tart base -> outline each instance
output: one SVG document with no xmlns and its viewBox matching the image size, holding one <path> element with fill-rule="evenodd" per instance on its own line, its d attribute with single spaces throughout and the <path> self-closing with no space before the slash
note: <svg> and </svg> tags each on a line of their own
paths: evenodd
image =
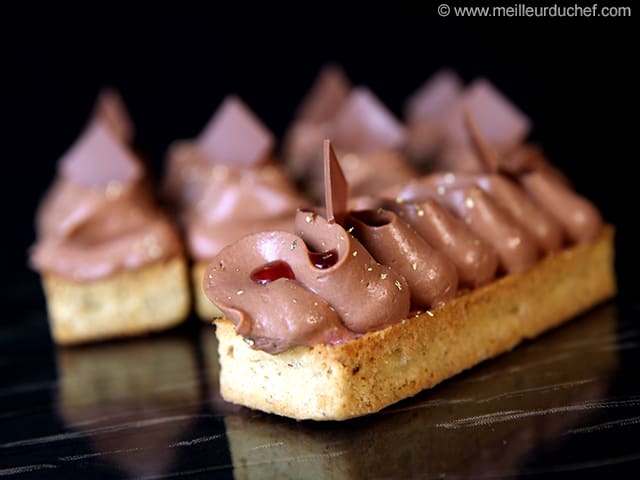
<svg viewBox="0 0 640 480">
<path fill-rule="evenodd" d="M 43 287 L 46 295 L 51 334 L 56 344 L 67 345 L 145 334 L 170 328 L 183 322 L 189 314 L 191 305 L 186 262 L 184 258 L 178 257 L 146 266 L 137 270 L 123 271 L 109 277 L 90 282 L 77 282 L 46 272 L 42 278 Z"/>
<path fill-rule="evenodd" d="M 376 412 L 398 401 L 409 397 L 485 360 L 510 350 L 523 340 L 535 337 L 616 294 L 614 267 L 613 228 L 608 225 L 596 241 L 576 245 L 546 257 L 527 271 L 502 277 L 490 284 L 467 293 L 440 307 L 340 345 L 332 346 L 296 347 L 276 355 L 253 349 L 236 333 L 233 324 L 224 318 L 216 320 L 219 349 L 221 394 L 226 401 L 300 420 L 343 420 Z"/>
<path fill-rule="evenodd" d="M 206 295 L 203 288 L 203 280 L 206 269 L 210 262 L 201 260 L 195 262 L 192 268 L 192 277 L 193 291 L 195 310 L 200 319 L 207 322 L 210 322 L 217 318 L 221 318 L 225 315 L 219 310 L 217 306 L 210 301 Z"/>
</svg>

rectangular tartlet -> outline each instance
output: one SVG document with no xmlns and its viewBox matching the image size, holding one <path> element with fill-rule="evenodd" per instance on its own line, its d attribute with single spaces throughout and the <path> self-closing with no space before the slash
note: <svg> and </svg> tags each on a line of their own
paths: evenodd
<svg viewBox="0 0 640 480">
<path fill-rule="evenodd" d="M 488 285 L 469 292 L 438 308 L 417 315 L 382 330 L 369 333 L 357 339 L 335 346 L 296 347 L 275 355 L 252 349 L 235 331 L 233 324 L 225 319 L 215 320 L 219 346 L 221 395 L 228 401 L 263 411 L 297 419 L 343 420 L 375 412 L 398 401 L 409 397 L 485 360 L 510 350 L 523 340 L 535 337 L 616 294 L 614 266 L 613 227 L 607 226 L 596 241 L 578 244 L 544 258 L 527 271 L 503 277 Z"/>
</svg>

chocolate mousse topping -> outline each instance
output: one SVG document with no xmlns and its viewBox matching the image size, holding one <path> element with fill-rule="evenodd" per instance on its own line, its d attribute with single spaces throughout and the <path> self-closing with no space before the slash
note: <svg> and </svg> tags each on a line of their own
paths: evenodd
<svg viewBox="0 0 640 480">
<path fill-rule="evenodd" d="M 573 191 L 553 174 L 542 170 L 538 170 L 522 175 L 520 180 L 527 192 L 534 200 L 539 205 L 558 222 L 563 226 L 566 235 L 573 242 L 587 241 L 595 239 L 601 230 L 602 226 L 602 219 L 598 210 L 590 201 Z"/>
<path fill-rule="evenodd" d="M 358 240 L 351 235 L 338 223 L 330 223 L 324 218 L 310 211 L 300 210 L 296 216 L 296 230 L 304 241 L 305 249 L 316 252 L 336 251 L 338 260 L 333 266 L 320 270 L 303 270 L 297 277 L 312 290 L 327 300 L 338 313 L 344 323 L 350 330 L 361 333 L 385 327 L 406 317 L 409 313 L 410 293 L 406 280 L 387 266 L 379 264 Z"/>
<path fill-rule="evenodd" d="M 456 266 L 460 286 L 475 288 L 489 283 L 495 276 L 498 265 L 498 258 L 494 249 L 474 233 L 463 223 L 446 210 L 435 198 L 428 197 L 404 202 L 389 202 L 388 207 L 393 209 L 403 220 L 411 225 L 433 248 L 442 253 Z"/>
<path fill-rule="evenodd" d="M 429 245 L 418 233 L 391 211 L 379 209 L 354 212 L 350 213 L 346 221 L 354 236 L 359 239 L 376 260 L 404 276 L 410 287 L 412 303 L 417 308 L 437 306 L 453 298 L 457 292 L 458 277 L 455 266 L 449 259 Z"/>
<path fill-rule="evenodd" d="M 205 293 L 235 324 L 238 333 L 251 339 L 253 346 L 273 353 L 297 345 L 314 345 L 318 343 L 335 343 L 353 338 L 355 333 L 362 333 L 381 328 L 405 318 L 409 314 L 410 300 L 409 288 L 403 277 L 375 261 L 362 245 L 337 223 L 331 223 L 314 212 L 300 210 L 296 218 L 296 225 L 299 235 L 283 232 L 266 232 L 247 236 L 235 244 L 226 247 L 211 261 L 204 278 Z M 273 281 L 258 282 L 251 278 L 256 269 L 267 270 L 276 263 Z M 317 254 L 330 260 L 325 264 L 316 262 Z M 277 275 L 280 270 L 286 272 L 283 276 Z M 274 262 L 284 262 L 288 268 Z"/>
<path fill-rule="evenodd" d="M 325 299 L 308 288 L 300 279 L 301 269 L 317 270 L 310 262 L 302 239 L 290 233 L 273 231 L 249 235 L 222 250 L 214 259 L 207 269 L 203 284 L 206 295 L 224 312 L 225 316 L 235 324 L 237 333 L 245 337 L 252 347 L 276 354 L 298 344 L 312 346 L 320 343 L 329 344 L 345 341 L 355 337 L 341 322 L 338 314 Z M 252 273 L 258 269 L 272 274 L 261 276 L 268 280 L 259 282 L 252 279 Z M 282 276 L 283 265 L 286 273 Z"/>
<path fill-rule="evenodd" d="M 537 206 L 521 187 L 512 180 L 503 175 L 497 174 L 475 176 L 475 183 L 487 193 L 499 206 L 510 214 L 528 233 L 534 237 L 540 249 L 546 252 L 558 251 L 563 245 L 563 232 L 560 223 L 542 209 Z"/>
<path fill-rule="evenodd" d="M 467 188 L 454 190 L 446 193 L 440 197 L 446 206 L 456 213 L 473 232 L 494 248 L 500 259 L 501 267 L 505 272 L 512 273 L 525 270 L 532 266 L 538 260 L 538 250 L 535 240 L 516 222 L 503 210 L 478 186 L 472 186 Z"/>
</svg>

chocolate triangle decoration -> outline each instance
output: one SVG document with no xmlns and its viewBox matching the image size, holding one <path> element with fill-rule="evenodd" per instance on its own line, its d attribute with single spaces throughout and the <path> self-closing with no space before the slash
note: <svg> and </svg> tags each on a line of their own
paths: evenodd
<svg viewBox="0 0 640 480">
<path fill-rule="evenodd" d="M 247 106 L 237 96 L 229 96 L 223 102 L 198 138 L 197 143 L 200 149 L 211 162 L 240 167 L 247 167 L 264 163 L 268 158 L 274 144 L 274 138 L 272 134 Z"/>
<path fill-rule="evenodd" d="M 369 89 L 363 87 L 359 87 L 354 89 L 345 103 L 335 117 L 333 127 L 334 142 L 339 149 L 352 152 L 364 153 L 396 148 L 400 147 L 405 138 L 405 131 L 403 127 L 395 117 Z"/>
<path fill-rule="evenodd" d="M 111 183 L 128 183 L 134 181 L 142 175 L 142 166 L 128 149 L 103 122 L 98 120 L 89 123 L 87 128 L 70 149 L 60 160 L 59 167 L 62 174 L 69 180 L 77 185 L 88 187 L 104 187 Z"/>
<path fill-rule="evenodd" d="M 111 87 L 107 87 L 100 91 L 93 110 L 92 120 L 102 121 L 120 141 L 126 144 L 132 144 L 135 133 L 135 129 L 124 102 L 121 96 L 117 90 Z"/>
<path fill-rule="evenodd" d="M 471 112 L 465 108 L 464 115 L 465 125 L 468 131 L 469 136 L 477 154 L 483 165 L 486 172 L 497 172 L 500 165 L 500 158 L 498 153 L 495 148 L 486 141 L 476 123 Z"/>
<path fill-rule="evenodd" d="M 474 81 L 463 93 L 451 108 L 444 119 L 444 125 L 450 138 L 457 143 L 470 143 L 468 131 L 465 125 L 464 113 L 465 109 L 472 114 L 479 131 L 489 144 L 500 150 L 505 151 L 523 141 L 529 133 L 531 126 L 530 119 L 512 103 L 486 79 L 481 78 Z"/>
<path fill-rule="evenodd" d="M 325 203 L 327 220 L 331 223 L 343 224 L 347 212 L 348 192 L 348 185 L 341 167 L 338 161 L 330 140 L 324 140 L 324 149 L 323 153 L 324 169 Z"/>
<path fill-rule="evenodd" d="M 350 82 L 343 69 L 337 65 L 329 64 L 323 67 L 319 74 L 310 91 L 304 100 L 298 111 L 297 118 L 300 120 L 316 123 L 322 123 L 331 120 L 347 99 L 352 87 Z"/>
<path fill-rule="evenodd" d="M 408 99 L 405 106 L 405 116 L 409 122 L 422 122 L 435 121 L 451 107 L 459 97 L 463 90 L 463 83 L 459 76 L 452 70 L 445 69 L 439 71 L 435 74 L 412 95 Z"/>
</svg>

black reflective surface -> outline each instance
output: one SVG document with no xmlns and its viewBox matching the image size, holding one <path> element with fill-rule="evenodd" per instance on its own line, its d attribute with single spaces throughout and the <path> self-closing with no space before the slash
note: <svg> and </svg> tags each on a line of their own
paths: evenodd
<svg viewBox="0 0 640 480">
<path fill-rule="evenodd" d="M 0 328 L 0 477 L 21 478 L 319 478 L 432 478 L 570 477 L 574 478 L 633 477 L 640 469 L 640 381 L 636 372 L 640 359 L 639 307 L 630 303 L 610 302 L 533 341 L 373 416 L 340 423 L 297 422 L 226 404 L 218 394 L 216 344 L 213 328 L 192 318 L 184 327 L 161 335 L 76 348 L 57 348 L 51 344 L 41 298 L 34 278 L 7 299 L 11 316 Z"/>
</svg>

